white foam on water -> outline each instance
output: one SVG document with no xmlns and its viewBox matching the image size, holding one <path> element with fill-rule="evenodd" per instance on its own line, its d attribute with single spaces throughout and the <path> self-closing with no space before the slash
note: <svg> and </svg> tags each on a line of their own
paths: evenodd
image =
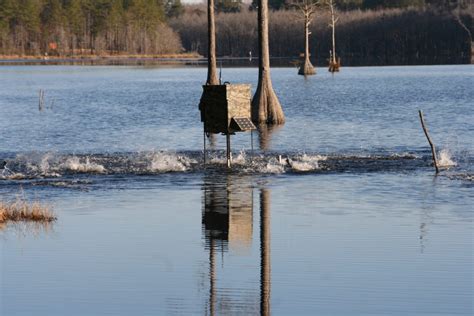
<svg viewBox="0 0 474 316">
<path fill-rule="evenodd" d="M 327 156 L 319 155 L 311 155 L 303 154 L 300 159 L 304 161 L 323 161 L 327 160 L 328 157 Z"/>
<path fill-rule="evenodd" d="M 55 172 L 59 170 L 55 170 L 54 165 L 57 165 L 58 161 L 58 157 L 51 153 L 48 153 L 43 156 L 39 165 L 40 172 L 41 176 L 48 177 L 62 177 L 60 176 L 62 175 L 57 172 Z"/>
<path fill-rule="evenodd" d="M 209 162 L 212 164 L 226 164 L 227 162 L 226 157 L 218 156 L 212 156 L 214 157 L 210 157 Z"/>
<path fill-rule="evenodd" d="M 6 168 L 2 170 L 2 171 L 0 174 L 0 179 L 5 180 L 21 180 L 27 178 L 24 174 L 20 173 L 13 172 L 10 170 Z"/>
<path fill-rule="evenodd" d="M 420 158 L 423 156 L 407 152 L 402 152 L 404 153 L 394 153 L 389 156 L 389 158 L 397 158 L 414 159 Z"/>
<path fill-rule="evenodd" d="M 12 180 L 20 180 L 28 178 L 23 174 L 21 173 L 15 173 L 13 174 L 12 174 L 6 177 L 7 179 Z"/>
<path fill-rule="evenodd" d="M 460 180 L 465 181 L 474 182 L 474 174 L 464 173 L 462 174 L 456 174 L 448 175 L 447 177 L 454 180 Z"/>
<path fill-rule="evenodd" d="M 288 162 L 290 167 L 295 171 L 303 172 L 306 171 L 311 171 L 315 170 L 320 169 L 319 162 L 320 161 L 325 160 L 328 158 L 325 156 L 317 155 L 313 155 L 301 154 L 303 155 L 296 156 L 292 159 L 288 158 Z"/>
<path fill-rule="evenodd" d="M 246 153 L 243 149 L 236 156 L 232 155 L 232 158 L 231 163 L 234 165 L 245 165 L 247 162 L 247 157 Z M 226 154 L 222 155 L 220 155 L 217 153 L 213 154 L 211 154 L 209 158 L 209 162 L 212 164 L 227 164 L 227 159 Z"/>
<path fill-rule="evenodd" d="M 81 162 L 81 158 L 73 156 L 75 157 L 66 158 L 68 159 L 63 163 L 60 166 L 61 169 L 64 169 L 69 171 L 85 173 L 103 173 L 106 171 L 105 167 L 99 164 L 92 162 L 90 162 L 89 157 L 86 157 L 85 162 Z"/>
<path fill-rule="evenodd" d="M 24 160 L 25 161 L 26 169 L 29 173 L 42 174 L 46 174 L 49 172 L 50 166 L 49 160 L 53 159 L 50 153 L 46 153 L 46 154 L 39 156 L 36 154 L 29 156 L 25 156 L 21 155 L 17 157 L 17 160 L 20 161 Z"/>
<path fill-rule="evenodd" d="M 28 156 L 24 155 L 18 155 L 15 160 L 15 161 L 20 163 L 24 163 L 25 169 L 21 170 L 21 172 L 14 172 L 10 170 L 11 173 L 15 173 L 15 176 L 11 175 L 10 174 L 9 179 L 17 180 L 18 179 L 35 177 L 39 176 L 44 177 L 59 177 L 61 176 L 54 167 L 58 162 L 58 157 L 52 153 L 40 154 L 34 154 L 34 153 Z"/>
<path fill-rule="evenodd" d="M 233 164 L 244 165 L 247 163 L 247 159 L 246 152 L 243 150 L 241 150 L 239 154 L 234 158 L 233 156 L 232 158 L 232 162 Z"/>
<path fill-rule="evenodd" d="M 279 159 L 275 158 L 270 158 L 269 161 L 262 165 L 258 166 L 257 167 L 257 172 L 264 173 L 280 174 L 285 172 L 285 162 L 283 161 L 280 163 Z"/>
<path fill-rule="evenodd" d="M 453 167 L 457 165 L 455 161 L 452 160 L 452 157 L 450 152 L 446 149 L 442 149 L 438 154 L 438 166 L 441 167 L 446 168 Z"/>
<path fill-rule="evenodd" d="M 151 160 L 149 169 L 153 172 L 179 172 L 186 171 L 190 169 L 192 164 L 197 162 L 196 161 L 185 156 L 172 153 L 162 152 L 158 152 L 151 155 Z"/>
<path fill-rule="evenodd" d="M 470 174 L 465 174 L 461 176 L 462 179 L 468 181 L 474 182 L 474 175 Z"/>
<path fill-rule="evenodd" d="M 316 162 L 316 165 L 305 162 L 301 162 L 293 160 L 290 160 L 290 164 L 292 169 L 296 171 L 311 171 L 319 168 L 319 166 Z"/>
<path fill-rule="evenodd" d="M 39 168 L 41 172 L 41 174 L 48 174 L 48 173 L 50 169 L 50 165 L 49 160 L 52 159 L 52 155 L 50 153 L 46 153 L 41 159 L 39 166 Z"/>
</svg>

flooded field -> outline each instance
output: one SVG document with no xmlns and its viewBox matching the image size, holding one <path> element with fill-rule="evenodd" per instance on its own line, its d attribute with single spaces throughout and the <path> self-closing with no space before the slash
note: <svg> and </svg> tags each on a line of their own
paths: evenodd
<svg viewBox="0 0 474 316">
<path fill-rule="evenodd" d="M 13 223 L 0 226 L 0 315 L 105 315 L 219 314 L 332 315 L 473 315 L 474 215 L 474 66 L 459 66 L 344 68 L 334 77 L 321 68 L 316 76 L 303 79 L 294 68 L 272 68 L 273 84 L 287 118 L 285 126 L 253 133 L 253 150 L 249 132 L 232 136 L 233 169 L 226 170 L 225 136 L 215 136 L 208 152 L 208 164 L 203 165 L 203 136 L 198 107 L 207 69 L 194 67 L 120 66 L 24 66 L 4 65 L 0 67 L 0 161 L 7 161 L 0 173 L 0 199 L 8 202 L 19 197 L 52 205 L 58 220 L 45 226 Z M 257 68 L 223 68 L 222 81 L 257 84 Z M 430 149 L 419 123 L 418 110 L 423 110 L 432 137 L 437 146 L 443 172 L 435 177 Z M 44 90 L 44 110 L 38 110 L 38 90 Z"/>
</svg>

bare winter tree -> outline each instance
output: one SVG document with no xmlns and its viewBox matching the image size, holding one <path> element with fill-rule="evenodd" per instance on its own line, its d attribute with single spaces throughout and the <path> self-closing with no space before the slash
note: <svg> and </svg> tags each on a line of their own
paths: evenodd
<svg viewBox="0 0 474 316">
<path fill-rule="evenodd" d="M 208 72 L 206 84 L 209 85 L 218 85 L 219 81 L 217 75 L 216 49 L 216 41 L 215 18 L 215 7 L 214 0 L 208 0 L 208 5 L 207 9 L 208 13 Z"/>
<path fill-rule="evenodd" d="M 330 13 L 330 17 L 331 19 L 329 24 L 329 28 L 330 26 L 332 30 L 332 48 L 330 52 L 329 69 L 330 72 L 338 72 L 340 67 L 340 58 L 336 58 L 336 52 L 335 31 L 336 23 L 338 22 L 339 18 L 337 15 L 334 0 L 324 0 L 324 1 L 328 8 Z"/>
<path fill-rule="evenodd" d="M 298 75 L 313 75 L 316 73 L 315 69 L 311 63 L 310 59 L 309 46 L 309 35 L 311 35 L 311 31 L 309 29 L 311 23 L 314 19 L 319 2 L 319 0 L 297 0 L 292 3 L 292 5 L 298 12 L 298 13 L 302 18 L 304 25 L 305 49 L 304 50 L 304 60 L 298 71 Z"/>
<path fill-rule="evenodd" d="M 453 17 L 454 15 L 455 20 L 467 34 L 470 38 L 472 47 L 474 48 L 474 46 L 472 34 L 471 30 L 468 28 L 461 18 L 461 11 L 463 7 L 467 7 L 468 9 L 470 8 L 471 10 L 474 9 L 474 5 L 471 5 L 471 7 L 468 7 L 468 1 L 459 0 L 455 2 L 455 7 L 452 11 Z"/>
<path fill-rule="evenodd" d="M 270 74 L 269 38 L 268 37 L 268 0 L 258 0 L 258 25 L 259 59 L 259 76 L 257 89 L 252 101 L 252 120 L 257 123 L 270 124 L 284 124 L 285 118 L 279 101 L 273 89 Z"/>
</svg>

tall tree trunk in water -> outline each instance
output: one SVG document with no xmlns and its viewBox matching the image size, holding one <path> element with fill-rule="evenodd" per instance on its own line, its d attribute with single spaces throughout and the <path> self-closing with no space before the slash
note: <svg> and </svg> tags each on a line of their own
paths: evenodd
<svg viewBox="0 0 474 316">
<path fill-rule="evenodd" d="M 330 52 L 330 54 L 329 71 L 333 73 L 339 71 L 340 65 L 340 58 L 336 58 L 336 52 L 335 31 L 336 23 L 337 23 L 339 19 L 336 15 L 335 9 L 335 5 L 333 0 L 328 0 L 327 4 L 329 7 L 331 16 L 331 20 L 330 25 L 332 29 L 332 49 Z"/>
<path fill-rule="evenodd" d="M 256 123 L 279 124 L 284 124 L 285 118 L 279 101 L 273 89 L 270 74 L 269 42 L 268 39 L 268 0 L 258 0 L 258 28 L 259 50 L 259 77 L 257 89 L 252 101 L 252 120 Z"/>
<path fill-rule="evenodd" d="M 332 2 L 331 0 L 331 7 L 330 5 L 331 10 L 331 14 L 332 24 L 331 22 L 332 28 L 332 61 L 335 65 L 336 63 L 336 51 L 335 44 L 336 46 L 335 37 L 335 23 L 336 25 L 334 9 Z"/>
<path fill-rule="evenodd" d="M 219 81 L 217 76 L 216 53 L 216 42 L 215 21 L 215 17 L 214 8 L 215 10 L 214 0 L 208 0 L 208 60 L 208 72 L 206 84 L 209 85 L 218 85 Z"/>
<path fill-rule="evenodd" d="M 305 29 L 305 44 L 304 61 L 299 70 L 298 74 L 301 75 L 314 75 L 316 72 L 313 66 L 310 61 L 309 56 L 310 56 L 309 51 L 309 36 L 311 33 L 309 30 L 309 26 L 311 22 L 310 18 L 306 12 L 305 13 L 304 21 Z"/>
</svg>

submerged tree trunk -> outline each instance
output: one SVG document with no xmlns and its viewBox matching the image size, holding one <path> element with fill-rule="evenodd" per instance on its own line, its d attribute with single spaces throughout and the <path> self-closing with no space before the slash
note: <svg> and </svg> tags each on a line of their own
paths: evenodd
<svg viewBox="0 0 474 316">
<path fill-rule="evenodd" d="M 331 4 L 331 8 L 332 28 L 332 61 L 335 65 L 336 61 L 336 50 L 335 33 L 335 20 L 334 9 L 332 5 Z"/>
<path fill-rule="evenodd" d="M 309 51 L 309 36 L 311 33 L 309 30 L 309 26 L 311 22 L 309 16 L 305 14 L 305 18 L 304 22 L 305 26 L 305 46 L 304 57 L 304 61 L 299 70 L 298 74 L 301 75 L 313 75 L 316 73 L 315 69 L 311 63 L 309 56 L 310 56 Z"/>
<path fill-rule="evenodd" d="M 331 21 L 330 25 L 332 29 L 332 49 L 330 52 L 329 71 L 335 73 L 333 72 L 338 72 L 340 67 L 340 58 L 336 58 L 336 51 L 335 32 L 335 28 L 339 18 L 335 16 L 337 15 L 336 14 L 333 0 L 329 0 L 329 2 L 328 3 L 331 15 Z"/>
<path fill-rule="evenodd" d="M 217 75 L 216 50 L 216 36 L 215 25 L 214 0 L 208 0 L 208 72 L 206 84 L 209 85 L 218 85 L 219 81 Z"/>
<path fill-rule="evenodd" d="M 268 29 L 268 0 L 258 0 L 258 27 L 259 49 L 259 77 L 257 89 L 252 101 L 252 120 L 256 123 L 279 124 L 284 124 L 285 118 L 279 101 L 273 89 L 270 74 L 270 61 L 269 52 Z"/>
</svg>

